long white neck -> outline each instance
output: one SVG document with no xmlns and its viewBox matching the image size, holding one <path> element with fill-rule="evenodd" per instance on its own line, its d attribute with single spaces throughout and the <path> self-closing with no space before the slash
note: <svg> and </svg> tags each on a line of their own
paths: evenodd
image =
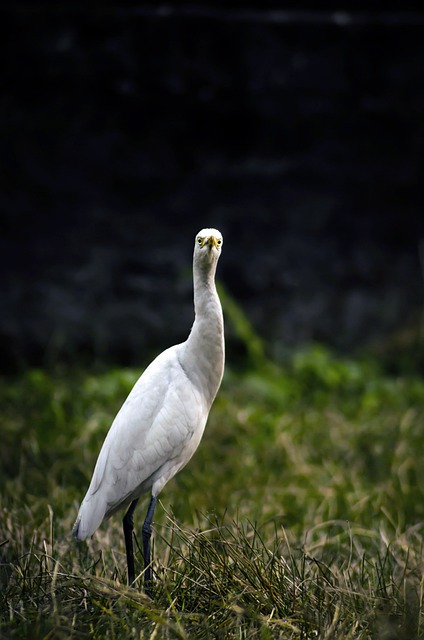
<svg viewBox="0 0 424 640">
<path fill-rule="evenodd" d="M 207 404 L 212 404 L 220 385 L 223 376 L 225 355 L 224 338 L 224 329 L 222 309 L 215 284 L 216 261 L 211 264 L 201 263 L 195 259 L 193 267 L 195 320 L 188 338 L 183 347 L 181 356 L 183 365 L 187 374 L 204 395 Z"/>
</svg>

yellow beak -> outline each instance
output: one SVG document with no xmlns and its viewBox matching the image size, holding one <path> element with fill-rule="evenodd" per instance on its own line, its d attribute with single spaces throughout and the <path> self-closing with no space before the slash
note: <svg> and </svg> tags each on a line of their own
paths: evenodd
<svg viewBox="0 0 424 640">
<path fill-rule="evenodd" d="M 217 248 L 218 248 L 218 243 L 217 238 L 213 237 L 215 236 L 210 236 L 207 241 L 207 243 L 211 249 L 212 247 Z"/>
</svg>

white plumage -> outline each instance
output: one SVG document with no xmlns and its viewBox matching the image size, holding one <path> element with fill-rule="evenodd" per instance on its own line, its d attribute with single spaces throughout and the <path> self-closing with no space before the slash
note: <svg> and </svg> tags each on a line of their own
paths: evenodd
<svg viewBox="0 0 424 640">
<path fill-rule="evenodd" d="M 151 489 L 152 498 L 143 528 L 143 540 L 146 587 L 150 579 L 150 526 L 158 494 L 167 482 L 189 461 L 200 442 L 211 406 L 221 383 L 224 367 L 224 336 L 222 311 L 214 280 L 223 240 L 220 232 L 215 229 L 203 229 L 196 235 L 193 262 L 195 320 L 189 336 L 185 342 L 167 349 L 152 362 L 136 383 L 112 424 L 101 449 L 89 488 L 80 508 L 73 532 L 77 540 L 83 540 L 94 533 L 104 520 L 120 509 L 130 505 L 124 523 L 129 579 L 130 584 L 135 580 L 132 555 L 132 515 L 139 497 Z"/>
</svg>

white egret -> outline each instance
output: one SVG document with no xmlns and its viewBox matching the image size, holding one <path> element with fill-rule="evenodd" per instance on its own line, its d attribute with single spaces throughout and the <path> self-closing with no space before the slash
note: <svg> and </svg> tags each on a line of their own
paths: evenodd
<svg viewBox="0 0 424 640">
<path fill-rule="evenodd" d="M 190 459 L 199 445 L 211 406 L 218 391 L 224 371 L 224 334 L 222 308 L 215 288 L 215 273 L 223 242 L 222 234 L 216 229 L 207 228 L 200 231 L 195 238 L 193 262 L 194 300 L 195 320 L 187 340 L 166 350 L 152 362 L 137 381 L 112 424 L 101 449 L 88 491 L 80 507 L 73 533 L 78 540 L 84 540 L 95 532 L 103 521 L 119 510 L 129 506 L 123 520 L 129 584 L 133 585 L 135 578 L 133 548 L 133 514 L 140 496 L 151 489 L 151 498 L 142 530 L 143 552 L 145 569 L 144 576 L 146 593 L 150 593 L 151 575 L 150 546 L 151 526 L 159 492 L 164 486 Z"/>
</svg>

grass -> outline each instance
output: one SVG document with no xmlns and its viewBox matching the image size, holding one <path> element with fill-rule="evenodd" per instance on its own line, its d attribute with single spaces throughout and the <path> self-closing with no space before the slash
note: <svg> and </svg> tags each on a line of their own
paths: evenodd
<svg viewBox="0 0 424 640">
<path fill-rule="evenodd" d="M 78 544 L 69 536 L 79 503 L 85 492 L 100 445 L 112 419 L 140 372 L 120 369 L 105 372 L 33 370 L 1 380 L 0 515 L 0 638 L 221 638 L 356 639 L 411 640 L 424 637 L 423 599 L 424 445 L 424 384 L 417 374 L 387 376 L 374 361 L 341 359 L 318 345 L 298 352 L 282 367 L 261 359 L 241 372 L 228 369 L 201 444 L 190 464 L 165 487 L 154 518 L 155 600 L 146 599 L 139 584 L 135 590 L 125 587 L 125 555 L 120 516 L 111 518 L 87 543 Z M 139 533 L 147 504 L 145 500 L 134 513 Z M 137 570 L 142 570 L 141 552 L 137 552 Z"/>
</svg>

